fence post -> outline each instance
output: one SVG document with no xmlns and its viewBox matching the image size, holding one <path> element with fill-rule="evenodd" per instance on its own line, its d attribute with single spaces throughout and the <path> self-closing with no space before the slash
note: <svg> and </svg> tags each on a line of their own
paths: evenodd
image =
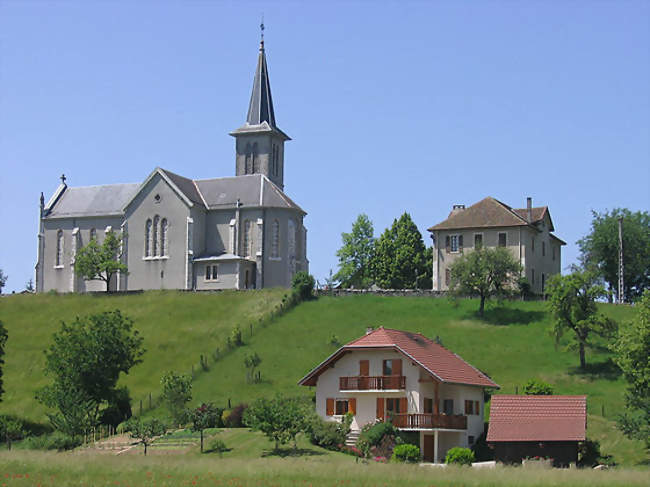
<svg viewBox="0 0 650 487">
<path fill-rule="evenodd" d="M 232 399 L 228 398 L 228 409 L 231 409 L 231 400 Z"/>
<path fill-rule="evenodd" d="M 152 395 L 150 391 L 149 393 L 149 408 L 151 411 L 152 407 Z"/>
<path fill-rule="evenodd" d="M 253 325 L 251 322 L 250 327 L 250 335 L 252 338 L 253 334 Z"/>
<path fill-rule="evenodd" d="M 140 399 L 139 404 L 139 414 L 141 417 L 143 408 L 142 399 Z"/>
</svg>

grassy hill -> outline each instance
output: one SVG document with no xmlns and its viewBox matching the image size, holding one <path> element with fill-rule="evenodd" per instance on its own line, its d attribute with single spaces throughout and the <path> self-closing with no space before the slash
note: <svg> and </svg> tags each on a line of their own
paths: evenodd
<svg viewBox="0 0 650 487">
<path fill-rule="evenodd" d="M 144 337 L 147 350 L 144 363 L 136 367 L 124 380 L 136 401 L 151 392 L 158 394 L 161 372 L 170 369 L 187 371 L 192 363 L 197 364 L 199 353 L 210 354 L 235 324 L 243 324 L 245 345 L 210 364 L 208 371 L 197 374 L 193 386 L 194 401 L 213 401 L 219 404 L 249 402 L 258 397 L 276 394 L 310 394 L 309 388 L 297 386 L 297 381 L 337 348 L 329 342 L 334 334 L 342 344 L 363 334 L 367 326 L 382 326 L 420 332 L 430 337 L 440 336 L 444 345 L 490 375 L 501 387 L 501 393 L 512 393 L 532 376 L 555 384 L 558 394 L 588 394 L 589 436 L 600 440 L 606 453 L 614 454 L 617 461 L 632 464 L 645 460 L 641 443 L 627 440 L 614 427 L 613 419 L 623 407 L 625 383 L 603 346 L 587 352 L 587 372 L 579 371 L 577 353 L 566 350 L 562 344 L 556 348 L 548 332 L 551 323 L 544 302 L 515 302 L 488 309 L 483 321 L 476 318 L 477 301 L 471 300 L 450 301 L 443 299 L 381 297 L 377 296 L 327 297 L 301 304 L 265 328 L 258 328 L 251 337 L 247 325 L 281 302 L 284 289 L 259 292 L 208 294 L 156 292 L 125 296 L 16 296 L 0 300 L 0 316 L 9 330 L 5 371 L 5 395 L 0 410 L 19 413 L 42 421 L 45 412 L 33 399 L 33 391 L 47 381 L 42 375 L 43 351 L 60 320 L 100 310 L 118 308 L 132 317 Z M 247 384 L 243 356 L 251 348 L 261 356 L 262 383 Z M 616 320 L 623 321 L 633 316 L 631 308 L 603 305 L 601 309 Z"/>
</svg>

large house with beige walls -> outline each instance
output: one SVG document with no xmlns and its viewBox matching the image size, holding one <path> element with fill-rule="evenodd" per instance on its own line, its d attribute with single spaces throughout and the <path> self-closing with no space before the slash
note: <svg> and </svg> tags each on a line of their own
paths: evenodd
<svg viewBox="0 0 650 487">
<path fill-rule="evenodd" d="M 438 463 L 444 459 L 447 451 L 454 446 L 471 447 L 484 431 L 484 393 L 486 388 L 500 388 L 490 378 L 449 350 L 420 334 L 380 327 L 376 329 L 369 329 L 365 335 L 341 347 L 299 381 L 299 385 L 316 387 L 316 412 L 327 421 L 341 421 L 346 413 L 350 412 L 355 416 L 351 425 L 353 435 L 368 423 L 389 420 L 401 430 L 418 432 L 423 460 Z"/>
<path fill-rule="evenodd" d="M 289 287 L 294 273 L 308 270 L 306 231 L 303 221 L 306 213 L 284 193 L 284 143 L 290 139 L 276 124 L 264 47 L 262 40 L 246 122 L 230 134 L 235 138 L 235 176 L 200 180 L 190 179 L 158 167 L 140 184 L 118 184 L 84 187 L 69 187 L 63 175 L 59 186 L 47 203 L 41 193 L 36 280 L 36 291 L 82 292 L 103 290 L 105 285 L 102 281 L 85 281 L 74 273 L 75 257 L 79 249 L 95 238 L 100 244 L 108 231 L 124 232 L 122 260 L 128 265 L 128 272 L 115 276 L 109 284 L 111 290 L 176 289 L 216 290 L 221 289 L 252 289 L 277 286 Z"/>
<path fill-rule="evenodd" d="M 533 207 L 531 197 L 527 198 L 527 207 L 515 209 L 492 197 L 487 197 L 471 206 L 455 205 L 447 219 L 429 228 L 434 242 L 433 275 L 433 290 L 448 291 L 451 278 L 450 268 L 454 261 L 465 252 L 474 250 L 478 247 L 506 247 L 521 265 L 523 270 L 522 274 L 529 280 L 533 294 L 543 294 L 548 277 L 561 272 L 561 247 L 567 244 L 552 233 L 555 229 L 547 206 Z"/>
</svg>

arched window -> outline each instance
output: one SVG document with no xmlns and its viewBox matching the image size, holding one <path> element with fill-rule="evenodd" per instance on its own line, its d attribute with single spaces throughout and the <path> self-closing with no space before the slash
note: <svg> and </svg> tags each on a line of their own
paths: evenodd
<svg viewBox="0 0 650 487">
<path fill-rule="evenodd" d="M 58 230 L 57 235 L 56 261 L 56 266 L 63 266 L 64 239 L 63 230 Z"/>
<path fill-rule="evenodd" d="M 257 143 L 253 143 L 252 156 L 252 173 L 258 173 L 259 171 L 259 163 L 257 155 L 258 150 L 257 149 L 258 146 Z"/>
<path fill-rule="evenodd" d="M 158 215 L 154 216 L 153 225 L 153 256 L 159 256 L 160 247 L 159 242 L 159 220 L 160 220 Z"/>
<path fill-rule="evenodd" d="M 280 225 L 277 219 L 272 222 L 272 235 L 271 258 L 279 258 L 280 229 Z"/>
<path fill-rule="evenodd" d="M 245 174 L 249 174 L 252 173 L 251 167 L 252 165 L 252 152 L 251 145 L 247 143 L 246 147 L 245 156 Z"/>
<path fill-rule="evenodd" d="M 166 256 L 168 253 L 168 222 L 166 218 L 163 218 L 161 222 L 161 241 L 160 246 L 161 252 L 161 256 Z"/>
<path fill-rule="evenodd" d="M 145 257 L 150 257 L 151 255 L 152 243 L 152 221 L 151 219 L 147 219 L 145 227 Z"/>
<path fill-rule="evenodd" d="M 252 246 L 251 229 L 252 225 L 250 220 L 246 220 L 244 223 L 244 240 L 243 245 L 244 249 L 244 256 L 249 258 L 252 254 Z"/>
<path fill-rule="evenodd" d="M 90 231 L 90 240 L 97 240 L 97 233 L 95 228 L 91 228 Z"/>
</svg>

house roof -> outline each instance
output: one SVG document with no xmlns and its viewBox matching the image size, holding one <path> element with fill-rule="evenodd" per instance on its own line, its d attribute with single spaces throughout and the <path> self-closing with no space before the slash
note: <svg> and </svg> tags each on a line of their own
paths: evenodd
<svg viewBox="0 0 650 487">
<path fill-rule="evenodd" d="M 50 203 L 51 207 L 46 208 L 46 218 L 87 217 L 106 215 L 122 215 L 122 207 L 137 191 L 140 185 L 136 184 L 117 184 L 97 186 L 75 187 L 68 187 L 64 185 L 57 189 L 57 198 L 52 198 Z"/>
<path fill-rule="evenodd" d="M 441 382 L 464 384 L 485 387 L 500 387 L 484 374 L 465 361 L 458 355 L 450 351 L 419 333 L 414 333 L 380 327 L 367 334 L 350 342 L 342 347 L 304 377 L 298 384 L 305 385 L 315 385 L 317 378 L 328 366 L 336 361 L 346 352 L 363 349 L 382 348 L 393 348 L 415 362 L 429 372 L 433 377 Z"/>
<path fill-rule="evenodd" d="M 502 202 L 492 197 L 487 197 L 465 209 L 456 209 L 451 212 L 446 220 L 433 226 L 428 229 L 429 231 L 471 228 L 502 227 L 515 226 L 524 226 L 533 225 L 544 219 L 547 214 L 550 217 L 547 206 L 532 208 L 532 218 L 531 222 L 527 222 L 527 209 L 514 209 Z M 550 230 L 554 230 L 552 223 Z"/>
<path fill-rule="evenodd" d="M 491 399 L 489 427 L 487 437 L 487 442 L 514 441 L 580 441 L 585 439 L 587 411 L 586 396 L 539 396 L 517 395 L 494 395 Z"/>
</svg>

